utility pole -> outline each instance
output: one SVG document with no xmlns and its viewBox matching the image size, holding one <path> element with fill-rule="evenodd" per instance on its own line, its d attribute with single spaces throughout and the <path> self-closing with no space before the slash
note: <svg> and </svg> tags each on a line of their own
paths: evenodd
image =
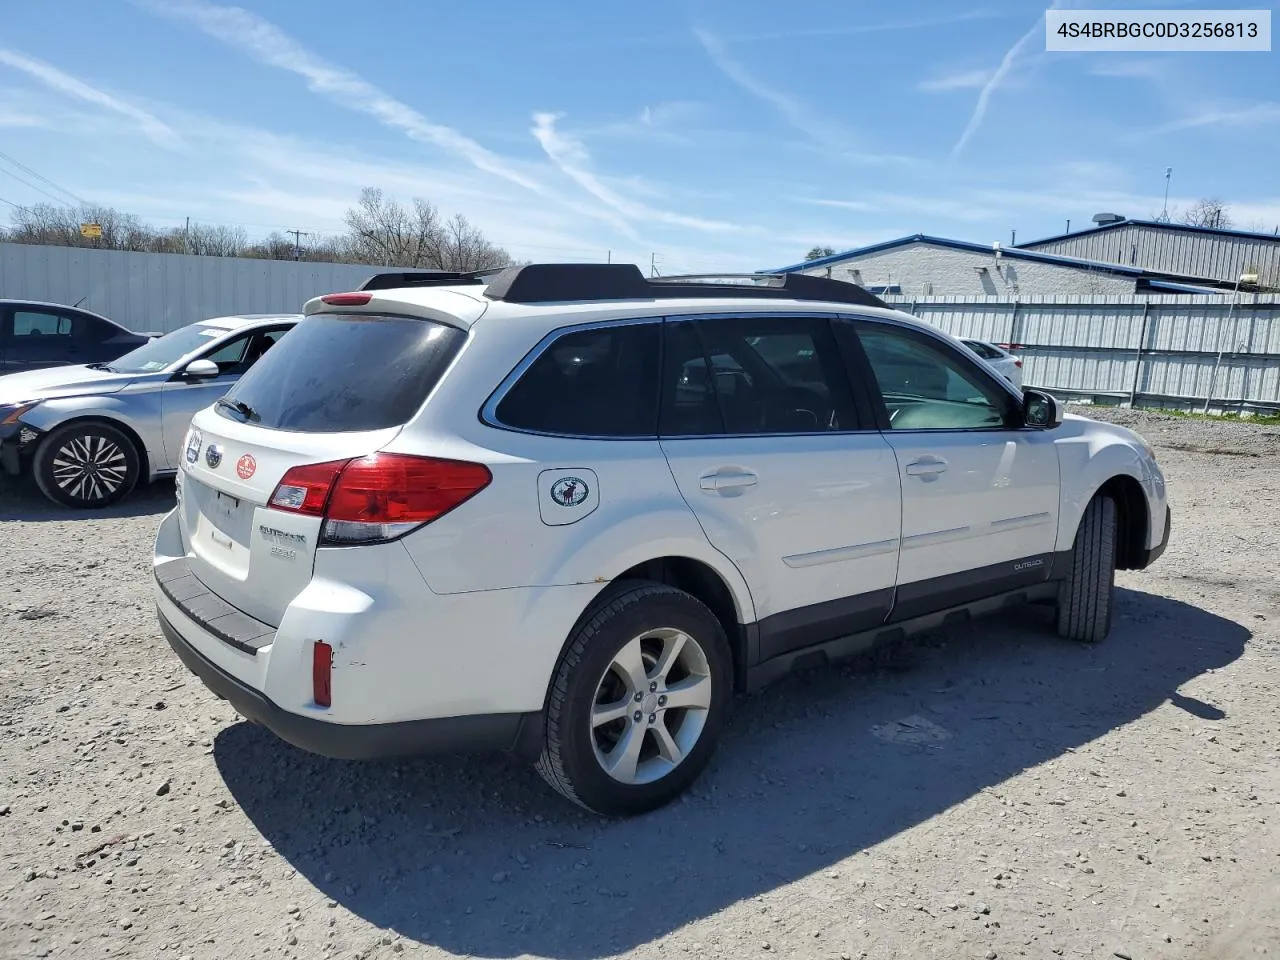
<svg viewBox="0 0 1280 960">
<path fill-rule="evenodd" d="M 611 250 L 607 250 L 607 263 L 611 265 Z"/>
<path fill-rule="evenodd" d="M 300 260 L 300 238 L 303 236 L 311 236 L 309 232 L 302 231 L 296 229 L 283 231 L 287 234 L 293 235 L 295 239 L 294 250 L 294 261 Z"/>
<path fill-rule="evenodd" d="M 656 253 L 651 253 L 650 272 L 650 277 L 657 277 L 659 274 L 656 265 Z"/>
<path fill-rule="evenodd" d="M 1171 176 L 1173 167 L 1166 167 L 1165 179 L 1166 183 L 1164 194 L 1164 200 L 1161 218 L 1164 222 L 1168 220 L 1168 199 Z"/>
<path fill-rule="evenodd" d="M 1066 219 L 1066 228 L 1065 232 L 1069 235 L 1070 229 L 1070 219 Z"/>
<path fill-rule="evenodd" d="M 184 254 L 189 253 L 190 220 L 189 215 L 186 219 L 186 223 L 184 231 Z"/>
<path fill-rule="evenodd" d="M 1011 239 L 1010 246 L 1016 246 L 1016 229 L 1011 229 Z"/>
</svg>

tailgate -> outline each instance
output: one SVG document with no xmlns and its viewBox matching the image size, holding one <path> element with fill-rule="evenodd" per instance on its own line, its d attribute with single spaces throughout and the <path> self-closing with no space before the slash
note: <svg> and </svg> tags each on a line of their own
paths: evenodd
<svg viewBox="0 0 1280 960">
<path fill-rule="evenodd" d="M 265 507 L 286 470 L 299 465 L 360 457 L 380 449 L 397 434 L 399 427 L 352 433 L 295 433 L 236 422 L 207 408 L 196 415 L 184 446 L 180 517 L 191 573 L 218 596 L 255 619 L 277 627 L 286 608 L 311 579 L 322 519 Z"/>
</svg>

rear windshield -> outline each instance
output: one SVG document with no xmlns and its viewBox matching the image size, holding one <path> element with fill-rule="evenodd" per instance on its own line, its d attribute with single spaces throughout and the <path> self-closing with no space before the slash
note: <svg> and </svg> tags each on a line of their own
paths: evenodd
<svg viewBox="0 0 1280 960">
<path fill-rule="evenodd" d="M 256 363 L 236 384 L 217 408 L 221 415 L 265 427 L 297 432 L 324 433 L 373 430 L 402 425 L 416 413 L 459 349 L 466 336 L 461 330 L 424 319 L 361 315 L 319 314 L 306 318 Z"/>
</svg>

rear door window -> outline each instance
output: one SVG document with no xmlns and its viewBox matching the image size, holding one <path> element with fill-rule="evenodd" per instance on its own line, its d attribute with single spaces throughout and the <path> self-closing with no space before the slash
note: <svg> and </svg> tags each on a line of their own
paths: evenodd
<svg viewBox="0 0 1280 960">
<path fill-rule="evenodd" d="M 495 415 L 499 424 L 519 429 L 565 436 L 631 438 L 656 436 L 657 424 L 661 324 L 650 322 L 639 324 L 624 324 L 564 334 L 549 344 L 496 406 Z"/>
<path fill-rule="evenodd" d="M 297 432 L 328 433 L 376 430 L 404 424 L 418 411 L 467 337 L 464 331 L 425 319 L 374 315 L 318 314 L 306 318 L 257 360 L 226 396 L 253 411 L 247 420 L 263 427 Z M 220 405 L 217 412 L 231 419 L 247 419 L 245 414 Z"/>
<path fill-rule="evenodd" d="M 15 338 L 36 338 L 51 337 L 60 338 L 64 341 L 69 341 L 72 333 L 72 321 L 70 317 L 57 313 L 19 309 L 15 309 L 13 316 L 13 329 Z"/>
<path fill-rule="evenodd" d="M 661 433 L 662 437 L 764 434 L 804 434 L 858 429 L 857 413 L 842 359 L 826 318 L 771 316 L 752 318 L 719 318 L 668 323 L 666 347 L 666 368 Z"/>
</svg>

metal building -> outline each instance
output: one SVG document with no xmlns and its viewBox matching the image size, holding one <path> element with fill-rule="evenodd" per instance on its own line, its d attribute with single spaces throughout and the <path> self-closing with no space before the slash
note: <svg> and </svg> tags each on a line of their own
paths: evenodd
<svg viewBox="0 0 1280 960">
<path fill-rule="evenodd" d="M 1213 279 L 1234 284 L 1245 274 L 1258 274 L 1257 284 L 1264 288 L 1280 288 L 1280 235 L 1217 229 L 1122 218 L 1087 229 L 1017 245 L 1022 250 L 1136 267 L 1155 272 Z"/>
<path fill-rule="evenodd" d="M 853 282 L 875 293 L 916 297 L 941 296 L 1000 296 L 1011 301 L 1030 296 L 1131 294 L 1149 291 L 1164 293 L 1204 293 L 1221 282 L 1199 275 L 1153 270 L 1138 266 L 994 244 L 984 244 L 918 234 L 783 267 L 776 272 L 795 272 Z"/>
</svg>

